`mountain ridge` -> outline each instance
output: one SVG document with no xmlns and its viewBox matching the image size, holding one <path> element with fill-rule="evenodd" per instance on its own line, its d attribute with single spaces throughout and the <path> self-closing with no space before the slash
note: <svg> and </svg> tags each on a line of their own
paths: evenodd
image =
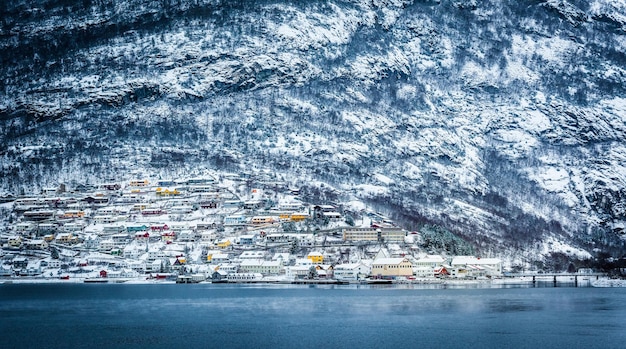
<svg viewBox="0 0 626 349">
<path fill-rule="evenodd" d="M 0 106 L 3 189 L 20 193 L 56 181 L 70 181 L 82 177 L 95 181 L 140 171 L 164 174 L 209 166 L 224 170 L 267 169 L 300 185 L 321 182 L 404 218 L 407 225 L 442 224 L 474 244 L 480 251 L 495 250 L 529 260 L 544 258 L 550 241 L 556 241 L 591 259 L 603 253 L 621 258 L 626 217 L 626 102 L 624 98 L 626 2 L 620 1 L 364 1 L 280 2 L 161 1 L 135 0 L 130 2 L 41 0 L 32 2 L 10 1 L 4 4 L 0 37 L 2 85 Z"/>
</svg>

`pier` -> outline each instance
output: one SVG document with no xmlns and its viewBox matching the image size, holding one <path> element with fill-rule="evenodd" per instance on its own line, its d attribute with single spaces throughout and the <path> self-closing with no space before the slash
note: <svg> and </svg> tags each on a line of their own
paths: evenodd
<svg viewBox="0 0 626 349">
<path fill-rule="evenodd" d="M 556 278 L 566 278 L 564 277 L 572 278 L 573 276 L 574 287 L 584 286 L 579 283 L 579 277 L 581 281 L 584 280 L 589 282 L 593 279 L 597 280 L 601 277 L 607 276 L 605 273 L 518 273 L 514 274 L 507 274 L 503 277 L 508 278 L 522 278 L 520 279 L 532 278 L 532 283 L 535 287 L 539 281 L 549 282 L 551 281 L 554 287 L 557 287 L 559 282 L 563 283 L 569 281 L 560 281 Z"/>
</svg>

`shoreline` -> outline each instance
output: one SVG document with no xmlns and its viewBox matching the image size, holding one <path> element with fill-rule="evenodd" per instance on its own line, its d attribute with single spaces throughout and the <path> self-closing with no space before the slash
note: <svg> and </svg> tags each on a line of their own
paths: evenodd
<svg viewBox="0 0 626 349">
<path fill-rule="evenodd" d="M 243 281 L 225 281 L 213 282 L 209 280 L 194 282 L 188 284 L 244 284 L 267 285 L 321 285 L 344 286 L 352 285 L 363 286 L 399 286 L 403 287 L 418 286 L 463 287 L 461 286 L 488 288 L 513 286 L 528 287 L 545 287 L 550 284 L 555 284 L 550 280 L 538 280 L 534 283 L 527 278 L 522 277 L 518 278 L 484 279 L 475 280 L 433 279 L 398 280 L 391 280 L 382 282 L 378 280 L 342 281 L 331 279 L 307 280 L 299 280 L 275 278 Z M 177 283 L 175 279 L 138 278 L 105 278 L 83 277 L 71 277 L 67 279 L 57 278 L 27 278 L 0 277 L 0 285 L 15 284 L 144 284 L 161 285 Z M 601 278 L 596 280 L 582 280 L 575 286 L 573 280 L 558 280 L 555 287 L 592 287 L 600 288 L 611 287 L 626 287 L 626 280 L 618 279 Z"/>
</svg>

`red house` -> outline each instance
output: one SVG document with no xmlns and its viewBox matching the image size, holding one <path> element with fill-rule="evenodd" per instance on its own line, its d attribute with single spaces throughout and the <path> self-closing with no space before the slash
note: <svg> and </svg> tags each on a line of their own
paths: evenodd
<svg viewBox="0 0 626 349">
<path fill-rule="evenodd" d="M 164 231 L 169 230 L 169 226 L 166 224 L 156 224 L 158 225 L 153 225 L 149 228 L 153 231 Z"/>
<path fill-rule="evenodd" d="M 445 267 L 441 266 L 443 267 L 437 268 L 434 271 L 434 276 L 440 278 L 449 276 L 450 274 Z"/>
</svg>

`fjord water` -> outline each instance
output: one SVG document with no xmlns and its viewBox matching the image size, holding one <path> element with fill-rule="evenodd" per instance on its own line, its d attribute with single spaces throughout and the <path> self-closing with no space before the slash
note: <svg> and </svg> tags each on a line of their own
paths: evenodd
<svg viewBox="0 0 626 349">
<path fill-rule="evenodd" d="M 626 289 L 612 288 L 474 288 L 438 289 L 379 286 L 320 286 L 201 284 L 190 285 L 72 284 L 0 284 L 0 348 L 166 348 L 311 348 L 315 347 L 392 348 L 623 348 L 626 343 Z"/>
</svg>

